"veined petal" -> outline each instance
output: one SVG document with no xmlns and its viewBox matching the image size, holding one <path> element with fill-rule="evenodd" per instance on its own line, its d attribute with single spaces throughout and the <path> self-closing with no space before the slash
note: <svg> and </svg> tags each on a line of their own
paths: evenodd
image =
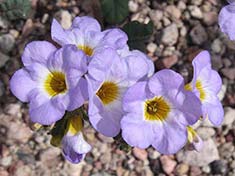
<svg viewBox="0 0 235 176">
<path fill-rule="evenodd" d="M 173 90 L 168 90 L 165 94 L 166 97 L 167 95 L 167 100 L 170 105 L 170 109 L 174 112 L 175 116 L 172 120 L 176 120 L 179 124 L 186 126 L 190 124 L 194 124 L 200 117 L 202 115 L 201 104 L 200 100 L 191 92 L 182 91 L 175 89 Z"/>
<path fill-rule="evenodd" d="M 185 127 L 177 125 L 172 122 L 171 124 L 165 123 L 162 129 L 164 131 L 161 139 L 158 139 L 157 130 L 156 132 L 154 141 L 152 145 L 158 151 L 163 154 L 173 154 L 177 152 L 186 144 L 187 140 L 187 131 Z"/>
<path fill-rule="evenodd" d="M 124 58 L 129 55 L 131 51 L 130 52 L 129 47 L 130 46 L 126 45 L 121 49 L 117 50 L 118 55 L 122 58 Z"/>
<path fill-rule="evenodd" d="M 144 123 L 142 121 L 143 115 L 135 113 L 130 113 L 126 115 L 125 115 L 121 121 L 122 135 L 123 138 L 130 146 L 144 149 L 150 146 L 154 141 L 154 133 L 153 129 L 152 124 Z M 161 131 L 159 131 L 158 133 L 158 137 L 160 135 Z M 153 124 L 156 125 L 158 124 Z"/>
<path fill-rule="evenodd" d="M 28 66 L 32 64 L 37 62 L 38 63 L 46 65 L 50 55 L 55 51 L 56 51 L 56 47 L 50 43 L 46 41 L 35 41 L 30 43 L 26 46 L 22 55 L 22 61 L 24 65 L 24 66 Z"/>
<path fill-rule="evenodd" d="M 155 70 L 154 64 L 152 60 L 150 60 L 152 59 L 146 56 L 148 58 L 146 59 L 148 66 L 149 69 L 147 77 L 149 78 L 154 74 Z"/>
<path fill-rule="evenodd" d="M 200 74 L 198 78 L 197 77 L 197 81 L 200 81 L 201 83 L 201 87 L 205 93 L 206 95 L 206 92 L 212 92 L 214 94 L 218 94 L 222 86 L 222 80 L 219 74 L 215 71 L 211 69 L 203 69 Z"/>
<path fill-rule="evenodd" d="M 66 32 L 58 22 L 56 19 L 53 19 L 51 27 L 51 36 L 52 40 L 53 40 L 62 46 L 67 44 L 71 44 L 73 43 L 69 37 L 68 36 L 68 32 Z"/>
<path fill-rule="evenodd" d="M 137 50 L 136 50 L 129 52 L 129 55 L 124 58 L 122 58 L 126 61 L 128 68 L 128 78 L 131 82 L 131 84 L 132 84 L 140 80 L 143 80 L 147 78 L 147 77 L 152 75 L 154 71 L 154 66 L 152 61 L 143 53 Z"/>
<path fill-rule="evenodd" d="M 92 125 L 96 130 L 106 136 L 111 137 L 115 137 L 120 131 L 120 121 L 122 117 L 122 112 L 121 103 L 117 103 L 116 105 L 115 101 L 112 106 L 114 107 L 105 107 L 104 107 L 102 103 L 99 99 L 98 97 L 94 96 L 89 102 L 89 118 Z"/>
<path fill-rule="evenodd" d="M 94 31 L 99 31 L 97 32 L 101 31 L 101 29 L 100 25 L 97 20 L 91 17 L 87 16 L 82 16 L 84 17 L 78 17 L 74 18 L 73 22 L 72 23 L 72 28 L 78 28 L 82 30 L 83 32 Z"/>
<path fill-rule="evenodd" d="M 16 71 L 12 77 L 10 81 L 10 88 L 12 93 L 18 98 L 22 101 L 24 102 L 28 102 L 29 101 L 28 96 L 31 90 L 33 90 L 35 88 L 36 84 L 31 78 L 28 72 L 24 69 L 19 69 L 21 70 Z"/>
<path fill-rule="evenodd" d="M 127 43 L 128 38 L 126 34 L 126 33 L 119 29 L 115 28 L 114 29 L 110 29 L 103 31 L 104 35 L 103 42 L 102 40 L 102 45 L 105 45 L 110 46 L 115 49 L 120 49 L 124 48 Z"/>
<path fill-rule="evenodd" d="M 59 49 L 52 54 L 49 58 L 47 62 L 47 68 L 51 71 L 56 71 L 54 70 L 64 72 L 63 65 L 64 65 L 63 58 L 63 50 L 65 49 L 61 48 Z"/>
<path fill-rule="evenodd" d="M 185 115 L 187 123 L 188 124 L 192 125 L 196 123 L 202 115 L 202 105 L 199 99 L 191 92 L 184 92 L 186 96 L 185 99 L 185 100 L 181 108 L 180 108 Z"/>
<path fill-rule="evenodd" d="M 64 69 L 68 74 L 69 77 L 74 79 L 76 77 L 83 76 L 87 71 L 87 65 L 88 59 L 86 55 L 80 50 L 78 50 L 76 46 L 72 45 L 66 45 L 63 50 L 62 54 L 63 60 L 64 66 L 63 64 Z"/>
<path fill-rule="evenodd" d="M 37 82 L 37 87 L 42 87 L 46 78 L 47 78 L 48 74 L 50 74 L 50 72 L 47 67 L 38 63 L 34 63 L 36 64 L 32 64 L 26 67 L 25 68 L 29 74 L 32 80 L 36 82 Z"/>
<path fill-rule="evenodd" d="M 95 80 L 104 81 L 107 76 L 110 72 L 110 69 L 115 62 L 119 59 L 117 54 L 116 51 L 111 48 L 106 48 L 102 50 L 100 50 L 94 54 L 93 58 L 89 64 L 88 68 L 88 72 Z"/>
<path fill-rule="evenodd" d="M 93 31 L 89 31 L 85 33 L 84 38 L 84 44 L 82 45 L 89 47 L 91 49 L 91 53 L 90 56 L 92 56 L 96 51 L 101 49 L 101 50 L 105 47 L 110 47 L 110 45 L 102 45 L 102 41 L 104 40 L 104 34 L 101 32 Z"/>
<path fill-rule="evenodd" d="M 81 78 L 78 83 L 77 86 L 70 90 L 67 96 L 68 96 L 70 100 L 68 106 L 67 105 L 67 110 L 70 111 L 74 110 L 82 106 L 87 99 L 88 101 L 88 88 L 87 81 L 83 78 Z"/>
<path fill-rule="evenodd" d="M 65 135 L 62 140 L 62 144 L 63 154 L 66 159 L 73 163 L 78 163 L 84 158 L 85 154 L 89 152 L 91 150 L 91 146 L 85 141 L 81 132 L 80 132 L 73 136 Z"/>
<path fill-rule="evenodd" d="M 32 122 L 37 123 L 44 125 L 50 125 L 54 123 L 62 118 L 65 112 L 65 109 L 58 109 L 58 107 L 53 104 L 50 100 L 45 94 L 46 93 L 42 92 L 38 89 L 34 89 L 34 91 L 31 91 L 30 95 L 30 101 L 29 110 L 30 118 Z"/>
<path fill-rule="evenodd" d="M 209 70 L 207 69 L 211 70 L 211 62 L 210 55 L 208 51 L 203 51 L 201 52 L 194 58 L 192 62 L 194 70 L 194 73 L 192 82 L 192 86 L 194 87 L 196 83 L 196 79 L 200 76 L 202 70 Z"/>
<path fill-rule="evenodd" d="M 110 66 L 110 71 L 109 75 L 106 76 L 106 80 L 107 79 L 111 81 L 113 81 L 119 84 L 120 86 L 125 87 L 130 86 L 130 82 L 128 77 L 129 73 L 128 72 L 128 68 L 126 62 L 122 59 L 118 57 L 114 63 L 113 64 L 111 68 Z"/>
<path fill-rule="evenodd" d="M 126 92 L 123 98 L 123 110 L 127 112 L 143 113 L 143 109 L 139 108 L 142 107 L 143 101 L 145 101 L 147 98 L 146 90 L 147 82 L 139 82 L 129 88 Z"/>
<path fill-rule="evenodd" d="M 221 125 L 221 122 L 222 124 L 224 118 L 224 114 L 223 107 L 220 101 L 217 96 L 213 95 L 215 96 L 212 95 L 210 98 L 210 100 L 204 103 L 202 107 L 203 112 L 203 116 L 204 118 L 208 117 L 210 121 L 213 125 L 217 126 Z"/>
<path fill-rule="evenodd" d="M 184 85 L 184 81 L 182 76 L 181 75 L 177 73 L 172 70 L 168 69 L 163 69 L 152 76 L 149 80 L 148 84 L 149 88 L 152 93 L 156 94 L 156 95 L 165 90 L 172 89 L 180 89 L 182 90 Z"/>
</svg>

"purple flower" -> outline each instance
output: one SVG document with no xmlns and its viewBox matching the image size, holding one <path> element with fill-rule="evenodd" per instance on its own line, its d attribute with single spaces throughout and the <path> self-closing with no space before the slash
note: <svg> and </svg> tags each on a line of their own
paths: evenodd
<svg viewBox="0 0 235 176">
<path fill-rule="evenodd" d="M 165 69 L 154 74 L 148 81 L 139 82 L 128 89 L 123 98 L 123 107 L 125 114 L 121 121 L 122 136 L 125 141 L 131 146 L 144 149 L 151 145 L 162 154 L 171 154 L 175 153 L 185 145 L 187 141 L 187 126 L 196 122 L 201 113 L 201 104 L 197 97 L 191 93 L 184 90 L 184 80 L 179 74 L 171 70 Z"/>
<path fill-rule="evenodd" d="M 120 121 L 123 115 L 122 104 L 122 98 L 127 88 L 134 84 L 139 80 L 146 78 L 149 72 L 149 61 L 146 61 L 146 57 L 136 52 L 129 53 L 127 57 L 121 58 L 119 56 L 115 50 L 111 48 L 107 48 L 103 50 L 95 53 L 88 67 L 88 74 L 87 78 L 88 82 L 89 102 L 89 108 L 88 112 L 91 123 L 95 129 L 101 133 L 106 136 L 113 137 L 117 135 L 120 131 Z"/>
<path fill-rule="evenodd" d="M 220 90 L 222 85 L 222 81 L 220 76 L 219 75 L 216 71 L 212 69 L 211 64 L 210 56 L 208 52 L 207 51 L 203 51 L 196 56 L 192 62 L 194 70 L 194 74 L 191 83 L 187 84 L 185 87 L 186 90 L 193 91 L 195 94 L 200 100 L 202 104 L 202 114 L 203 118 L 204 118 L 208 117 L 212 124 L 216 126 L 220 125 L 222 123 L 224 114 L 223 108 L 221 103 L 217 96 L 217 95 Z"/>
<path fill-rule="evenodd" d="M 228 0 L 228 1 L 230 4 L 222 8 L 222 9 L 219 14 L 219 24 L 222 32 L 229 36 L 229 37 L 231 40 L 235 40 L 235 1 L 233 0 Z"/>
<path fill-rule="evenodd" d="M 58 50 L 51 44 L 45 41 L 36 41 L 38 42 L 33 42 L 27 45 L 22 56 L 22 60 L 25 67 L 15 72 L 10 81 L 10 87 L 13 94 L 19 99 L 24 102 L 29 102 L 29 113 L 32 122 L 39 123 L 45 125 L 49 125 L 62 118 L 66 110 L 70 111 L 80 107 L 87 98 L 87 94 L 84 90 L 88 89 L 86 81 L 82 76 L 87 70 L 86 61 L 85 63 L 86 57 L 82 51 L 78 51 L 73 45 L 68 45 Z"/>
<path fill-rule="evenodd" d="M 81 132 L 83 125 L 81 117 L 77 116 L 75 116 L 69 118 L 66 129 L 66 133 L 61 142 L 62 147 L 63 155 L 67 160 L 73 163 L 78 163 L 84 158 L 86 153 L 87 153 L 91 150 L 91 146 L 84 140 L 82 132 Z"/>
<path fill-rule="evenodd" d="M 76 17 L 73 21 L 72 26 L 68 29 L 63 29 L 59 23 L 54 19 L 52 23 L 51 32 L 52 39 L 62 46 L 68 44 L 72 44 L 77 46 L 77 48 L 82 50 L 89 56 L 93 56 L 93 55 L 96 51 L 105 47 L 112 47 L 115 49 L 121 49 L 127 45 L 127 36 L 124 32 L 117 28 L 113 29 L 106 30 L 102 32 L 101 33 L 101 28 L 99 24 L 95 19 L 90 17 L 85 16 L 83 17 Z"/>
<path fill-rule="evenodd" d="M 188 137 L 188 142 L 190 146 L 190 148 L 199 152 L 202 148 L 203 146 L 203 142 L 199 135 L 198 135 L 194 129 L 190 126 L 187 127 Z"/>
</svg>

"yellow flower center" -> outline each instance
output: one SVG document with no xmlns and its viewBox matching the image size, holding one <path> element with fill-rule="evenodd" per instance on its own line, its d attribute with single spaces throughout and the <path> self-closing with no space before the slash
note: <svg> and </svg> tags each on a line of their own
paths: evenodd
<svg viewBox="0 0 235 176">
<path fill-rule="evenodd" d="M 197 133 L 196 132 L 192 127 L 188 126 L 187 128 L 188 138 L 188 142 L 191 143 L 195 141 L 196 142 L 198 142 L 198 140 L 196 136 L 197 136 Z"/>
<path fill-rule="evenodd" d="M 68 133 L 72 135 L 74 135 L 81 131 L 83 126 L 82 119 L 79 115 L 75 115 L 75 116 L 70 117 L 67 124 L 66 133 Z"/>
<path fill-rule="evenodd" d="M 77 47 L 82 50 L 83 50 L 86 55 L 91 56 L 93 55 L 93 49 L 90 47 L 86 45 L 78 45 Z"/>
<path fill-rule="evenodd" d="M 151 99 L 145 101 L 145 105 L 144 109 L 145 120 L 152 121 L 156 121 L 154 120 L 160 121 L 164 121 L 167 117 L 170 111 L 170 107 L 166 101 L 165 101 L 163 97 L 153 97 L 155 98 Z"/>
<path fill-rule="evenodd" d="M 195 87 L 196 87 L 196 88 L 199 92 L 200 97 L 199 97 L 201 101 L 204 101 L 206 97 L 206 93 L 204 89 L 203 88 L 202 83 L 199 79 L 198 81 L 197 79 Z M 192 91 L 192 88 L 191 83 L 189 83 L 185 85 L 184 88 L 184 89 L 188 91 Z"/>
<path fill-rule="evenodd" d="M 200 96 L 200 100 L 203 101 L 205 100 L 206 96 L 205 90 L 203 88 L 202 84 L 200 80 L 197 80 L 196 83 L 196 87 L 199 92 Z"/>
<path fill-rule="evenodd" d="M 97 92 L 96 94 L 101 100 L 104 105 L 108 105 L 109 104 L 118 98 L 119 94 L 119 89 L 118 87 L 115 83 L 107 81 L 106 82 L 105 81 Z"/>
<path fill-rule="evenodd" d="M 62 93 L 65 93 L 67 89 L 65 78 L 65 77 L 64 73 L 55 71 L 48 74 L 48 75 L 44 83 L 44 87 L 47 93 L 51 96 L 52 96 L 52 97 Z"/>
<path fill-rule="evenodd" d="M 189 83 L 185 85 L 184 88 L 184 89 L 188 91 L 192 91 L 192 87 L 190 83 Z"/>
</svg>

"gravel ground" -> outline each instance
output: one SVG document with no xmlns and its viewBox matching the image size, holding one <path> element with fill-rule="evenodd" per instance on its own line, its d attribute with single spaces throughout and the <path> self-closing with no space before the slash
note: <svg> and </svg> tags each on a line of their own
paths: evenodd
<svg viewBox="0 0 235 176">
<path fill-rule="evenodd" d="M 182 150 L 175 155 L 161 155 L 152 148 L 145 150 L 135 148 L 129 153 L 119 150 L 112 139 L 98 134 L 91 128 L 86 127 L 84 131 L 89 143 L 93 146 L 92 151 L 88 154 L 83 162 L 77 165 L 71 164 L 63 159 L 59 149 L 50 146 L 50 137 L 45 130 L 33 131 L 30 128 L 27 105 L 18 101 L 9 91 L 9 78 L 21 65 L 20 56 L 26 44 L 34 40 L 50 40 L 50 25 L 53 17 L 58 19 L 64 27 L 69 27 L 73 18 L 78 15 L 82 16 L 86 15 L 95 16 L 101 21 L 96 0 L 31 0 L 34 11 L 27 20 L 12 22 L 5 21 L 0 17 L 0 58 L 0 176 L 32 176 L 36 175 L 49 176 L 64 176 L 68 175 L 75 176 L 109 176 L 113 175 L 124 176 L 135 176 L 172 175 L 184 176 L 218 175 L 235 176 L 235 57 L 235 42 L 229 41 L 227 37 L 221 33 L 217 21 L 219 11 L 226 1 L 216 0 L 129 0 L 130 17 L 126 20 L 137 20 L 145 24 L 151 20 L 154 24 L 154 34 L 146 45 L 149 56 L 153 59 L 156 69 L 171 68 L 182 74 L 187 82 L 191 79 L 192 75 L 191 61 L 198 52 L 204 49 L 211 51 L 213 67 L 221 74 L 223 81 L 223 86 L 219 96 L 224 106 L 225 114 L 225 119 L 221 127 L 217 128 L 212 127 L 207 121 L 201 123 L 196 129 L 205 142 L 203 150 L 199 153 L 192 151 Z"/>
</svg>

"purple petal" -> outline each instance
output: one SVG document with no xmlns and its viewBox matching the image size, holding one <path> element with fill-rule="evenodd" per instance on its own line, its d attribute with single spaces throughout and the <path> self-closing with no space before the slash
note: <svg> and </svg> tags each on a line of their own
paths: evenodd
<svg viewBox="0 0 235 176">
<path fill-rule="evenodd" d="M 22 57 L 22 61 L 25 67 L 31 64 L 36 62 L 39 63 L 46 65 L 47 61 L 49 57 L 56 49 L 56 47 L 50 43 L 46 41 L 35 41 L 28 44 L 27 45 L 24 50 Z"/>
<path fill-rule="evenodd" d="M 203 103 L 202 109 L 203 107 L 203 114 L 204 118 L 208 116 L 208 117 L 210 121 L 213 125 L 217 126 L 221 125 L 221 124 L 223 121 L 224 116 L 224 112 L 223 107 L 220 101 L 217 96 L 211 96 L 209 101 L 208 99 L 207 102 Z"/>
<path fill-rule="evenodd" d="M 103 106 L 101 102 L 97 96 L 92 97 L 94 98 L 90 98 L 89 103 L 89 108 L 88 112 L 89 116 L 89 119 L 93 127 L 99 132 L 106 136 L 111 137 L 115 137 L 120 131 L 120 121 L 122 117 L 122 113 L 121 103 L 117 103 L 112 105 L 114 107 L 107 107 Z"/>
<path fill-rule="evenodd" d="M 28 71 L 28 72 L 32 80 L 37 82 L 37 86 L 42 86 L 42 85 L 50 72 L 46 66 L 38 63 L 33 63 L 35 64 L 32 64 L 24 68 Z"/>
<path fill-rule="evenodd" d="M 76 47 L 80 45 L 82 46 L 86 45 L 92 48 L 92 49 L 98 45 L 103 37 L 103 35 L 100 31 L 100 29 L 99 25 L 96 20 L 89 17 L 79 17 L 75 18 L 74 22 L 71 28 L 69 29 L 63 29 L 59 23 L 54 19 L 52 23 L 52 27 L 51 31 L 52 39 L 62 46 L 67 44 L 71 44 L 76 45 Z M 84 21 L 87 20 L 89 21 Z"/>
<path fill-rule="evenodd" d="M 163 154 L 174 154 L 177 152 L 186 144 L 187 140 L 187 132 L 186 127 L 181 126 L 173 122 L 170 124 L 165 122 L 163 128 L 162 126 L 163 133 L 162 137 L 159 139 L 158 132 L 157 130 L 155 134 L 155 138 L 153 141 L 153 147 L 158 151 Z"/>
<path fill-rule="evenodd" d="M 131 51 L 125 58 L 122 58 L 126 61 L 128 68 L 128 74 L 129 80 L 134 83 L 140 80 L 146 79 L 147 77 L 152 75 L 154 71 L 154 66 L 152 61 L 143 53 L 137 50 L 133 50 L 135 51 Z"/>
<path fill-rule="evenodd" d="M 182 76 L 181 75 L 177 73 L 172 70 L 168 69 L 164 69 L 154 74 L 149 80 L 148 84 L 150 91 L 156 95 L 161 94 L 163 90 L 164 91 L 167 91 L 171 89 L 176 89 L 176 90 L 180 89 L 182 90 L 184 85 L 184 81 Z"/>
<path fill-rule="evenodd" d="M 98 50 L 100 50 L 101 48 L 101 50 L 106 47 L 111 47 L 107 45 L 106 46 L 103 44 L 102 43 L 104 36 L 105 35 L 101 32 L 88 31 L 90 32 L 86 32 L 84 36 L 84 41 L 83 45 L 86 45 L 93 49 L 93 54 Z"/>
<path fill-rule="evenodd" d="M 148 57 L 147 56 L 146 54 L 147 59 L 146 60 L 148 64 L 149 72 L 148 70 L 148 75 L 146 76 L 150 77 L 154 74 L 155 70 L 154 64 L 152 60 Z"/>
<path fill-rule="evenodd" d="M 234 21 L 235 17 L 235 5 L 234 1 L 233 3 L 230 2 L 231 4 L 224 7 L 222 9 L 219 14 L 219 22 L 220 28 L 222 32 L 229 36 L 230 40 L 235 40 L 235 19 Z"/>
<path fill-rule="evenodd" d="M 202 70 L 211 70 L 211 62 L 210 55 L 208 51 L 203 51 L 199 53 L 193 60 L 192 65 L 193 63 L 194 73 L 192 83 L 193 87 L 195 85 L 196 81 L 196 80 L 200 75 Z"/>
<path fill-rule="evenodd" d="M 151 122 L 150 124 L 143 122 L 143 118 L 141 114 L 132 113 L 128 113 L 130 114 L 125 115 L 121 121 L 122 135 L 123 138 L 130 146 L 139 148 L 144 149 L 150 146 L 154 141 L 154 133 Z M 160 130 L 158 136 L 159 136 L 161 132 Z M 156 125 L 158 124 L 153 124 Z"/>
<path fill-rule="evenodd" d="M 81 154 L 77 153 L 72 150 L 64 150 L 63 148 L 62 153 L 66 160 L 67 160 L 74 164 L 77 164 L 81 162 L 85 156 L 85 154 Z"/>
<path fill-rule="evenodd" d="M 123 58 L 129 55 L 131 51 L 130 52 L 129 47 L 130 46 L 126 45 L 121 49 L 117 50 L 118 55 L 122 58 Z"/>
<path fill-rule="evenodd" d="M 139 82 L 129 88 L 126 92 L 123 98 L 123 110 L 127 112 L 129 112 L 142 113 L 142 107 L 141 109 L 143 102 L 147 99 L 146 90 L 147 82 Z"/>
<path fill-rule="evenodd" d="M 80 50 L 78 50 L 76 46 L 72 45 L 65 45 L 67 46 L 63 47 L 62 56 L 63 58 L 64 68 L 68 74 L 69 76 L 69 77 L 73 78 L 78 77 L 84 75 L 87 71 L 87 65 L 88 59 L 86 55 Z"/>
<path fill-rule="evenodd" d="M 65 109 L 58 109 L 58 107 L 52 103 L 52 102 L 46 94 L 39 89 L 34 89 L 34 91 L 31 91 L 31 92 L 29 96 L 30 101 L 29 108 L 29 112 L 30 118 L 32 122 L 37 123 L 44 125 L 50 125 L 54 123 L 62 118 L 65 112 Z"/>
<path fill-rule="evenodd" d="M 84 158 L 86 153 L 87 153 L 91 150 L 91 146 L 84 140 L 82 133 L 80 133 L 80 132 L 73 136 L 65 135 L 62 140 L 62 148 L 64 157 L 69 161 L 73 163 L 78 163 Z"/>
<path fill-rule="evenodd" d="M 174 111 L 176 117 L 179 124 L 186 126 L 190 124 L 194 124 L 200 117 L 202 115 L 201 104 L 200 100 L 191 92 L 182 91 L 175 89 L 171 90 L 166 90 L 166 92 L 164 94 L 165 98 L 169 103 L 171 107 L 171 110 Z"/>
<path fill-rule="evenodd" d="M 86 100 L 88 100 L 88 94 L 87 81 L 83 78 L 82 77 L 76 87 L 70 90 L 69 89 L 68 97 L 69 95 L 69 100 L 70 100 L 68 105 L 67 108 L 68 111 L 71 111 L 76 109 L 83 105 Z"/>
<path fill-rule="evenodd" d="M 127 44 L 128 37 L 127 37 L 126 33 L 119 29 L 115 28 L 113 29 L 111 29 L 103 31 L 104 35 L 104 39 L 103 40 L 102 45 L 106 45 L 111 47 L 115 49 L 120 49 L 124 48 Z"/>
<path fill-rule="evenodd" d="M 187 124 L 191 124 L 189 125 L 195 124 L 200 117 L 201 117 L 202 113 L 202 106 L 200 100 L 191 92 L 186 91 L 185 93 L 184 91 L 186 98 L 185 96 L 185 100 L 180 109 L 182 110 L 182 112 L 186 115 L 184 115 L 186 118 Z"/>
<path fill-rule="evenodd" d="M 87 16 L 82 16 L 84 17 L 78 17 L 74 18 L 73 22 L 72 23 L 72 28 L 78 28 L 82 30 L 83 32 L 94 31 L 100 32 L 101 30 L 100 24 L 99 24 L 97 20 L 91 17 Z"/>
<path fill-rule="evenodd" d="M 102 50 L 100 50 L 94 54 L 93 58 L 89 64 L 88 68 L 88 72 L 94 79 L 102 81 L 105 79 L 106 75 L 107 75 L 110 73 L 110 69 L 115 62 L 119 59 L 117 54 L 116 51 L 111 48 L 106 48 Z"/>
<path fill-rule="evenodd" d="M 88 83 L 89 101 L 89 107 L 88 112 L 90 121 L 94 128 L 101 133 L 106 136 L 113 137 L 117 135 L 119 133 L 120 129 L 120 122 L 122 115 L 122 111 L 121 102 L 117 101 L 113 102 L 109 105 L 104 106 L 101 101 L 96 94 L 97 84 L 96 86 L 97 82 L 91 78 L 87 76 L 86 78 Z"/>
<path fill-rule="evenodd" d="M 51 72 L 56 70 L 59 71 L 63 71 L 63 67 L 64 61 L 63 63 L 63 58 L 62 51 L 63 53 L 63 48 L 61 48 L 59 49 L 52 54 L 49 58 L 47 62 L 47 67 Z"/>
<path fill-rule="evenodd" d="M 108 79 L 113 80 L 121 86 L 126 87 L 130 85 L 130 81 L 128 77 L 128 70 L 127 65 L 125 61 L 125 60 L 122 59 L 118 57 L 117 58 L 110 68 L 110 72 L 107 76 Z"/>
<path fill-rule="evenodd" d="M 71 41 L 71 40 L 68 36 L 68 32 L 66 32 L 58 22 L 56 19 L 53 19 L 51 29 L 51 36 L 52 40 L 53 40 L 62 46 L 68 44 L 72 44 Z"/>
<path fill-rule="evenodd" d="M 211 93 L 218 94 L 221 89 L 222 85 L 222 80 L 219 74 L 215 71 L 210 68 L 203 68 L 205 69 L 201 70 L 200 75 L 196 79 L 200 81 L 202 85 L 201 85 L 204 91 L 208 93 Z"/>
<path fill-rule="evenodd" d="M 227 0 L 227 2 L 231 4 L 234 3 L 235 3 L 235 0 Z"/>
<path fill-rule="evenodd" d="M 217 71 L 212 70 L 211 72 L 210 81 L 211 84 L 207 86 L 209 90 L 215 92 L 213 93 L 218 94 L 221 89 L 222 85 L 222 80 L 220 76 Z"/>
<path fill-rule="evenodd" d="M 16 71 L 12 77 L 10 81 L 10 88 L 12 93 L 19 99 L 24 102 L 28 102 L 29 101 L 28 96 L 29 92 L 35 88 L 36 84 L 31 78 L 28 72 L 24 69 L 19 69 L 21 70 Z"/>
</svg>

